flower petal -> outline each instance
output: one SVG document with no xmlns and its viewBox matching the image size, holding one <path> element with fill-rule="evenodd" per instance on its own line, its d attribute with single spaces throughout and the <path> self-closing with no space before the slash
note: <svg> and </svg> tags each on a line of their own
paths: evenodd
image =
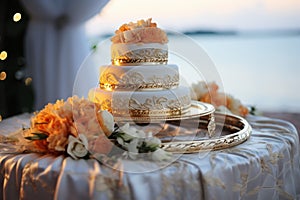
<svg viewBox="0 0 300 200">
<path fill-rule="evenodd" d="M 102 110 L 98 111 L 98 120 L 100 124 L 100 125 L 104 132 L 106 136 L 110 136 L 111 134 L 114 130 L 114 119 L 111 113 L 110 113 L 106 110 Z"/>
</svg>

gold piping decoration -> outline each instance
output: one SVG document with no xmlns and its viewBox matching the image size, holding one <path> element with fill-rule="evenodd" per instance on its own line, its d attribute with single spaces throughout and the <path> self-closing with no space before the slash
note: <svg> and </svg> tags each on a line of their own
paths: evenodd
<svg viewBox="0 0 300 200">
<path fill-rule="evenodd" d="M 166 75 L 162 76 L 154 75 L 151 77 L 147 77 L 147 80 L 143 75 L 143 74 L 136 72 L 130 72 L 126 73 L 120 77 L 119 77 L 115 74 L 112 72 L 101 74 L 99 86 L 102 89 L 109 90 L 122 89 L 120 90 L 153 89 L 168 89 L 173 88 L 179 86 L 179 74 L 177 73 L 171 76 L 170 75 Z"/>
<path fill-rule="evenodd" d="M 166 84 L 156 83 L 158 84 L 153 83 L 141 84 L 142 85 L 130 84 L 126 85 L 112 84 L 104 83 L 106 84 L 100 83 L 99 85 L 100 89 L 109 90 L 116 90 L 114 89 L 123 90 L 127 90 L 131 89 L 136 90 L 156 89 L 161 89 L 161 90 L 165 89 L 169 89 L 178 87 L 179 83 L 180 82 L 173 82 L 175 83 Z"/>
<path fill-rule="evenodd" d="M 152 118 L 161 117 L 180 116 L 188 112 L 190 106 L 187 106 L 183 108 L 171 109 L 153 110 L 146 110 L 132 109 L 124 110 L 112 111 L 114 116 L 121 117 L 129 117 L 134 121 L 139 120 L 139 118 L 141 118 L 146 121 L 150 120 Z"/>
<path fill-rule="evenodd" d="M 163 64 L 167 64 L 168 60 L 168 51 L 166 50 L 151 48 L 147 48 L 145 49 L 139 49 L 127 52 L 122 55 L 112 55 L 112 57 L 111 61 L 113 65 L 123 65 L 135 63 L 144 63 Z"/>
</svg>

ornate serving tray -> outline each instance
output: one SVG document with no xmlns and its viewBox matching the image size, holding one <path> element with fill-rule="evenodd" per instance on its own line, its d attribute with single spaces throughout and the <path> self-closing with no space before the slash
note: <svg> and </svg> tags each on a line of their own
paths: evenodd
<svg viewBox="0 0 300 200">
<path fill-rule="evenodd" d="M 199 120 L 198 133 L 192 134 L 186 134 L 183 132 L 191 132 L 191 130 L 188 130 L 189 123 L 190 123 L 193 124 L 195 119 L 191 119 L 188 123 L 184 123 L 184 126 L 179 126 L 182 130 L 180 134 L 173 137 L 164 137 L 162 133 L 162 148 L 167 151 L 175 153 L 194 153 L 203 151 L 216 150 L 222 149 L 229 148 L 244 142 L 251 136 L 252 129 L 248 122 L 243 118 L 235 115 L 229 114 L 225 114 L 216 112 L 214 114 L 215 118 L 215 122 L 216 128 L 215 133 L 212 137 L 208 137 L 203 134 L 198 134 L 206 131 L 205 128 L 209 122 L 209 118 L 205 119 Z"/>
<path fill-rule="evenodd" d="M 125 123 L 127 122 L 139 125 L 148 131 L 150 131 L 156 136 L 160 138 L 162 142 L 162 148 L 167 151 L 174 153 L 197 153 L 197 152 L 223 149 L 232 147 L 245 141 L 251 136 L 252 129 L 248 122 L 243 118 L 233 114 L 227 114 L 216 112 L 214 107 L 210 104 L 197 101 L 193 101 L 189 111 L 179 116 L 165 116 L 157 117 L 159 116 L 147 117 L 130 117 L 132 116 L 115 117 L 116 122 Z"/>
</svg>

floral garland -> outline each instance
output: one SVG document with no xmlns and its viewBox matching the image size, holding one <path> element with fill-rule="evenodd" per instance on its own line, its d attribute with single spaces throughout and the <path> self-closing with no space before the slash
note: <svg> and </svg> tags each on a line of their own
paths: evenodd
<svg viewBox="0 0 300 200">
<path fill-rule="evenodd" d="M 141 157 L 140 154 L 147 155 L 147 158 L 156 161 L 168 160 L 172 158 L 172 154 L 163 150 L 160 148 L 161 142 L 158 138 L 154 137 L 151 132 L 147 133 L 132 126 L 127 123 L 120 127 L 115 124 L 113 116 L 107 110 L 100 110 L 100 105 L 94 103 L 86 99 L 75 96 L 69 98 L 65 101 L 59 100 L 54 104 L 49 103 L 45 108 L 40 111 L 35 113 L 31 120 L 31 124 L 29 128 L 24 128 L 16 134 L 6 138 L 6 141 L 10 141 L 13 145 L 18 147 L 18 152 L 37 152 L 42 153 L 65 154 L 70 155 L 73 159 L 88 158 L 95 158 L 101 161 L 109 154 L 111 155 L 115 146 L 123 150 L 121 157 L 136 159 Z"/>
</svg>

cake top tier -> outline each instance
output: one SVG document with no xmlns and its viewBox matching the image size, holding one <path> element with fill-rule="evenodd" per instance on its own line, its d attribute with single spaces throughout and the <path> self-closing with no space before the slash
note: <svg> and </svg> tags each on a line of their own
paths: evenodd
<svg viewBox="0 0 300 200">
<path fill-rule="evenodd" d="M 162 29 L 158 28 L 156 23 L 150 22 L 153 20 L 150 18 L 146 20 L 139 20 L 135 23 L 131 22 L 127 24 L 123 24 L 119 29 L 115 31 L 115 35 L 111 38 L 112 43 L 116 44 L 119 43 L 125 43 L 129 44 L 136 43 L 157 43 L 166 44 L 168 41 L 167 35 Z"/>
</svg>

